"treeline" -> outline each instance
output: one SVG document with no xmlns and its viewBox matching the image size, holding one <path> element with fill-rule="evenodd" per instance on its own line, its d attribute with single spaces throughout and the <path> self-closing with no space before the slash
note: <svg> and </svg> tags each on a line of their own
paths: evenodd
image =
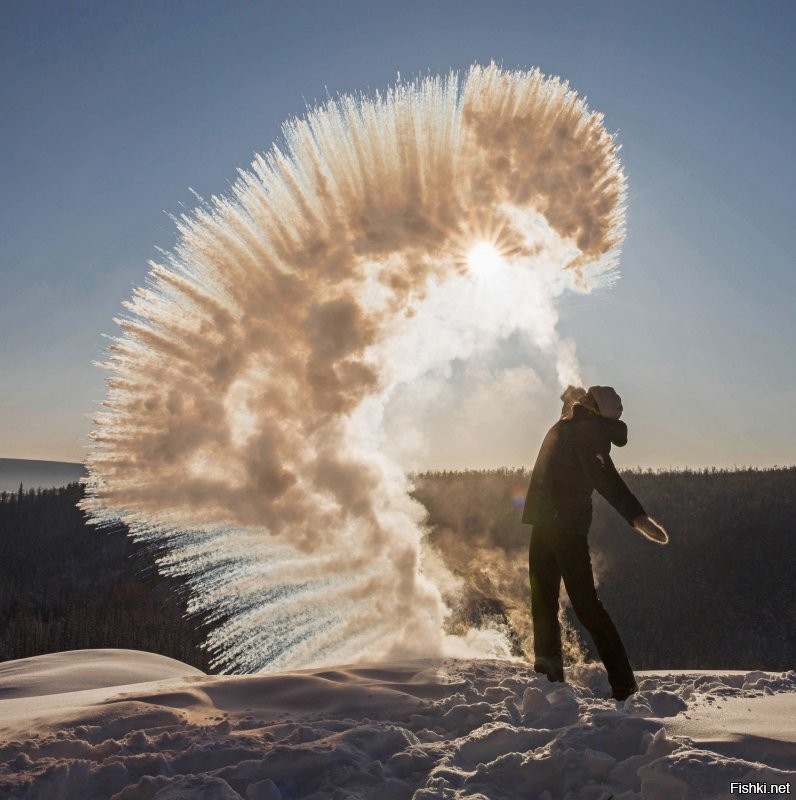
<svg viewBox="0 0 796 800">
<path fill-rule="evenodd" d="M 635 469 L 622 474 L 650 515 L 664 524 L 671 536 L 666 548 L 649 543 L 633 531 L 597 494 L 590 540 L 600 596 L 619 627 L 634 665 L 640 669 L 668 668 L 753 669 L 783 670 L 796 668 L 796 466 L 790 468 L 661 472 Z M 451 568 L 464 579 L 464 597 L 472 615 L 480 597 L 484 608 L 498 608 L 527 643 L 530 625 L 528 614 L 527 551 L 531 528 L 521 524 L 522 502 L 530 475 L 522 470 L 497 470 L 415 474 L 415 496 L 427 509 L 431 540 Z"/>
<path fill-rule="evenodd" d="M 128 648 L 160 653 L 208 671 L 208 656 L 199 646 L 204 637 L 201 620 L 185 620 L 185 591 L 178 581 L 158 575 L 151 553 L 128 537 L 124 527 L 101 531 L 86 523 L 83 513 L 75 506 L 84 491 L 79 483 L 60 488 L 0 494 L 0 660 L 24 658 L 44 653 L 87 648 Z"/>
<path fill-rule="evenodd" d="M 600 595 L 619 627 L 636 669 L 677 668 L 786 670 L 796 668 L 796 467 L 765 470 L 655 472 L 639 470 L 622 473 L 649 513 L 665 525 L 672 541 L 663 548 L 642 539 L 597 495 L 590 539 Z M 123 526 L 107 532 L 89 525 L 76 505 L 83 493 L 79 483 L 56 489 L 0 494 L 0 660 L 73 649 L 115 647 L 155 651 L 209 671 L 208 654 L 199 647 L 206 633 L 201 620 L 186 617 L 186 588 L 179 580 L 158 575 L 151 551 L 129 539 Z M 527 562 L 530 528 L 519 521 L 529 474 L 521 470 L 497 470 L 414 474 L 414 496 L 427 508 L 427 542 L 463 582 L 447 600 L 455 610 L 451 630 L 497 622 L 507 625 L 516 651 L 531 652 Z M 589 639 L 573 625 L 587 650 Z"/>
</svg>

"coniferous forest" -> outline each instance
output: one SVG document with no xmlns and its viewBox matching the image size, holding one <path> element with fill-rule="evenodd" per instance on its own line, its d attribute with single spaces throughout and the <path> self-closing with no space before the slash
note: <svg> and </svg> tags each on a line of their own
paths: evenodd
<svg viewBox="0 0 796 800">
<path fill-rule="evenodd" d="M 599 596 L 617 625 L 636 669 L 678 668 L 783 670 L 796 668 L 796 467 L 763 470 L 623 471 L 622 476 L 650 514 L 667 528 L 671 543 L 662 547 L 642 538 L 595 492 L 594 517 L 589 537 Z M 519 470 L 432 473 L 416 476 L 416 496 L 429 511 L 430 538 L 472 590 L 463 611 L 471 620 L 485 609 L 508 620 L 522 642 L 529 628 L 527 557 L 531 527 L 519 522 L 530 473 Z M 570 611 L 566 617 L 590 656 L 589 641 Z"/>
<path fill-rule="evenodd" d="M 764 470 L 650 472 L 628 471 L 622 474 L 649 514 L 665 524 L 672 541 L 664 548 L 641 539 L 597 494 L 590 541 L 600 597 L 615 620 L 636 669 L 674 668 L 786 670 L 796 668 L 796 467 Z M 186 617 L 186 590 L 179 580 L 158 575 L 152 553 L 129 538 L 123 526 L 110 530 L 93 528 L 76 507 L 83 487 L 72 484 L 58 489 L 0 493 L 0 661 L 71 649 L 114 647 L 146 650 L 173 657 L 210 672 L 208 654 L 200 647 L 204 633 L 203 620 Z M 428 540 L 460 581 L 459 595 L 445 597 L 454 610 L 450 626 L 504 623 L 519 654 L 528 648 L 527 551 L 530 529 L 519 522 L 528 472 L 505 470 L 425 473 L 413 476 L 415 498 L 427 509 Z M 588 654 L 591 643 L 572 618 L 572 634 Z"/>
<path fill-rule="evenodd" d="M 158 575 L 151 553 L 128 537 L 124 527 L 106 531 L 87 524 L 76 504 L 84 493 L 81 485 L 75 482 L 63 488 L 0 494 L 0 659 L 16 659 L 51 652 L 89 648 L 124 648 L 145 650 L 172 657 L 208 671 L 208 654 L 198 647 L 203 638 L 200 620 L 185 621 L 185 590 L 177 581 Z"/>
</svg>

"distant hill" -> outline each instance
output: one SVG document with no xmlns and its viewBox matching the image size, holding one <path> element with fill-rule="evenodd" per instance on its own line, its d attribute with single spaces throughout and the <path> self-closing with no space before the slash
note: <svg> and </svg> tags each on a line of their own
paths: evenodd
<svg viewBox="0 0 796 800">
<path fill-rule="evenodd" d="M 21 482 L 25 489 L 34 488 L 45 488 L 62 486 L 78 480 L 86 474 L 84 466 L 80 463 L 53 461 L 20 459 L 0 458 L 0 491 L 17 491 Z"/>
</svg>

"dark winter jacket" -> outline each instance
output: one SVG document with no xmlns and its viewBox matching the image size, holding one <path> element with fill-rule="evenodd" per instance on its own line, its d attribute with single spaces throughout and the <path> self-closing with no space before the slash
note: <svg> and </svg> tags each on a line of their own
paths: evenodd
<svg viewBox="0 0 796 800">
<path fill-rule="evenodd" d="M 524 523 L 545 525 L 555 529 L 582 535 L 588 534 L 592 513 L 591 495 L 595 488 L 631 525 L 634 518 L 646 513 L 618 473 L 609 454 L 612 443 L 620 447 L 627 443 L 627 427 L 624 422 L 603 417 L 576 403 L 570 416 L 555 423 L 544 439 L 532 473 L 522 519 Z"/>
</svg>

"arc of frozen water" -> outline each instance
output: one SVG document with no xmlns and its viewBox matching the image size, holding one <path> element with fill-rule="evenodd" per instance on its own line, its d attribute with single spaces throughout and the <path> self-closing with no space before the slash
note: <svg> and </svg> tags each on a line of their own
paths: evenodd
<svg viewBox="0 0 796 800">
<path fill-rule="evenodd" d="M 384 450 L 384 408 L 397 388 L 481 351 L 520 329 L 557 364 L 562 379 L 578 370 L 573 349 L 556 335 L 555 298 L 567 289 L 587 290 L 615 267 L 624 231 L 625 185 L 615 140 L 566 83 L 534 71 L 504 71 L 493 64 L 467 73 L 400 84 L 374 97 L 341 97 L 284 126 L 285 149 L 274 148 L 241 173 L 230 194 L 178 219 L 179 242 L 134 293 L 107 356 L 107 396 L 95 420 L 84 507 L 97 522 L 122 519 L 134 535 L 159 547 L 161 569 L 189 579 L 192 610 L 210 613 L 217 623 L 208 643 L 222 668 L 254 670 L 391 654 L 502 653 L 499 637 L 475 634 L 467 641 L 445 635 L 441 583 L 449 579 L 422 554 L 422 510 L 408 496 L 408 478 Z M 492 248 L 486 267 L 474 271 L 467 255 L 483 242 Z"/>
</svg>

